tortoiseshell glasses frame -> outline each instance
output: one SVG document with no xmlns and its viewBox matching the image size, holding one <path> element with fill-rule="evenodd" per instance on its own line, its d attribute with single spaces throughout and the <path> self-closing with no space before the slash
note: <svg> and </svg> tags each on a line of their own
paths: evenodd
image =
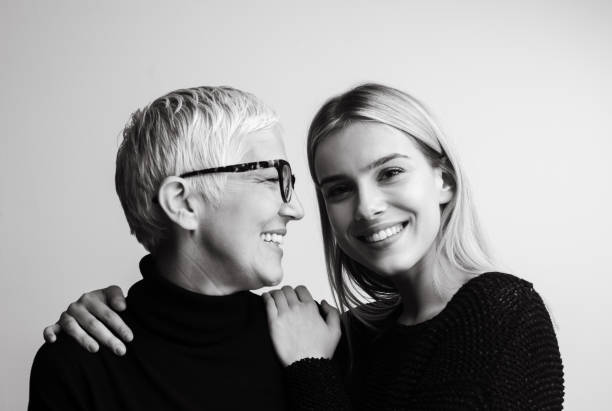
<svg viewBox="0 0 612 411">
<path fill-rule="evenodd" d="M 280 159 L 274 159 L 276 160 L 261 161 L 238 164 L 224 166 L 198 170 L 187 172 L 180 175 L 181 178 L 185 178 L 214 173 L 231 173 L 252 171 L 254 170 L 274 167 L 277 171 L 279 180 L 279 188 L 281 193 L 281 197 L 284 203 L 290 203 L 295 183 L 295 177 L 292 173 L 290 164 L 286 160 Z"/>
</svg>

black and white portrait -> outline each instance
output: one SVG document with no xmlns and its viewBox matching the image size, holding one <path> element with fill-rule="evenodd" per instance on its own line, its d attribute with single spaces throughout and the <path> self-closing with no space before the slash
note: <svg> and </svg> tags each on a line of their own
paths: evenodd
<svg viewBox="0 0 612 411">
<path fill-rule="evenodd" d="M 603 0 L 553 1 L 271 1 L 60 1 L 4 1 L 0 7 L 1 81 L 0 212 L 0 270 L 3 280 L 0 409 L 562 409 L 608 410 L 611 274 L 612 136 L 608 120 L 612 111 L 612 4 Z"/>
</svg>

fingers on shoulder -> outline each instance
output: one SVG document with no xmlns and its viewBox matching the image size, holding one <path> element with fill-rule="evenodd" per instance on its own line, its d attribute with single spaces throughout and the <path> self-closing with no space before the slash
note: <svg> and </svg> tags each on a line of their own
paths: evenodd
<svg viewBox="0 0 612 411">
<path fill-rule="evenodd" d="M 325 316 L 325 320 L 329 327 L 331 327 L 336 330 L 340 333 L 340 323 L 341 323 L 339 311 L 325 300 L 321 300 L 321 308 Z"/>
<path fill-rule="evenodd" d="M 86 306 L 91 306 L 89 305 L 94 304 L 99 301 L 103 301 L 103 291 L 101 290 L 95 290 L 93 291 L 87 292 L 81 295 L 77 301 L 75 302 L 78 304 Z"/>
<path fill-rule="evenodd" d="M 98 318 L 112 331 L 118 335 L 124 340 L 128 342 L 133 339 L 133 335 L 130 329 L 123 320 L 117 313 L 106 306 L 101 306 L 98 310 L 92 313 Z"/>
<path fill-rule="evenodd" d="M 295 292 L 297 295 L 300 301 L 305 302 L 314 302 L 314 300 L 308 289 L 304 286 L 300 285 L 295 288 Z"/>
<path fill-rule="evenodd" d="M 81 346 L 85 348 L 91 352 L 98 352 L 99 346 L 93 338 L 87 334 L 75 319 L 74 317 L 66 312 L 63 312 L 58 322 L 64 332 L 76 340 Z"/>
<path fill-rule="evenodd" d="M 305 286 L 301 285 L 295 288 L 288 286 L 284 286 L 280 289 L 271 291 L 268 293 L 270 298 L 273 299 L 279 312 L 290 309 L 292 310 L 301 309 L 304 307 L 310 307 L 308 308 L 316 307 L 316 303 L 308 290 Z"/>
<path fill-rule="evenodd" d="M 105 294 L 112 297 L 115 296 L 119 296 L 123 297 L 124 295 L 122 289 L 117 285 L 111 285 L 103 289 Z"/>
<path fill-rule="evenodd" d="M 299 303 L 300 301 L 296 292 L 291 286 L 284 286 L 280 289 L 284 295 L 287 302 L 289 306 L 293 306 Z"/>
<path fill-rule="evenodd" d="M 270 292 L 266 292 L 262 294 L 262 296 L 268 317 L 268 319 L 272 319 L 276 317 L 278 314 L 278 312 L 275 300 L 272 296 Z"/>
<path fill-rule="evenodd" d="M 44 340 L 49 343 L 52 343 L 56 341 L 57 337 L 57 336 L 61 331 L 61 326 L 57 323 L 55 323 L 51 325 L 44 328 L 43 333 Z"/>
<path fill-rule="evenodd" d="M 106 301 L 110 304 L 112 308 L 118 311 L 123 311 L 126 307 L 126 300 L 124 294 L 122 290 L 119 286 L 115 285 L 111 285 L 103 290 Z"/>
<path fill-rule="evenodd" d="M 286 296 L 286 295 L 282 289 L 276 289 L 278 290 L 273 290 L 269 292 L 269 294 L 273 301 L 279 313 L 281 313 L 287 310 L 289 306 Z"/>
</svg>

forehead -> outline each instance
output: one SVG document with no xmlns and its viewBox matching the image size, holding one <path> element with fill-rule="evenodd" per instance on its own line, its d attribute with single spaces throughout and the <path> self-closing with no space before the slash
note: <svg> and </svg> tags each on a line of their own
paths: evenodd
<svg viewBox="0 0 612 411">
<path fill-rule="evenodd" d="M 346 172 L 347 167 L 358 169 L 372 162 L 390 154 L 397 153 L 412 157 L 424 157 L 411 138 L 401 131 L 381 123 L 373 123 L 359 122 L 354 123 L 327 137 L 322 141 L 316 151 L 315 158 L 315 169 L 319 178 L 338 172 Z"/>
<path fill-rule="evenodd" d="M 284 143 L 281 130 L 277 127 L 272 127 L 274 128 L 258 131 L 250 134 L 244 137 L 242 144 L 242 150 L 243 154 L 242 159 L 243 162 L 248 162 L 263 161 L 277 159 L 286 159 L 286 155 Z"/>
</svg>

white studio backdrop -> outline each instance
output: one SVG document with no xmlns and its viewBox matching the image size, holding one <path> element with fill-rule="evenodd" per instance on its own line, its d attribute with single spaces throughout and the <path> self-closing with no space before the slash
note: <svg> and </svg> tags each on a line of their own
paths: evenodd
<svg viewBox="0 0 612 411">
<path fill-rule="evenodd" d="M 612 271 L 609 267 L 612 187 L 610 115 L 612 111 L 612 3 L 605 1 L 318 1 L 300 2 L 274 1 L 104 1 L 2 1 L 0 8 L 0 120 L 0 272 L 2 276 L 0 409 L 26 409 L 29 372 L 35 352 L 42 343 L 42 327 L 55 321 L 67 305 L 85 291 L 116 283 L 125 290 L 139 278 L 137 263 L 145 251 L 130 234 L 114 189 L 114 160 L 121 130 L 132 111 L 171 89 L 201 85 L 229 85 L 253 92 L 275 108 L 283 120 L 290 159 L 298 178 L 296 186 L 307 213 L 303 221 L 290 224 L 285 249 L 285 284 L 306 284 L 317 298 L 329 298 L 313 187 L 309 180 L 305 154 L 305 137 L 310 118 L 327 98 L 363 81 L 381 82 L 411 92 L 430 107 L 459 148 L 474 190 L 485 229 L 506 269 L 532 282 L 543 296 L 556 323 L 566 376 L 566 410 L 609 410 L 610 329 Z"/>
</svg>

